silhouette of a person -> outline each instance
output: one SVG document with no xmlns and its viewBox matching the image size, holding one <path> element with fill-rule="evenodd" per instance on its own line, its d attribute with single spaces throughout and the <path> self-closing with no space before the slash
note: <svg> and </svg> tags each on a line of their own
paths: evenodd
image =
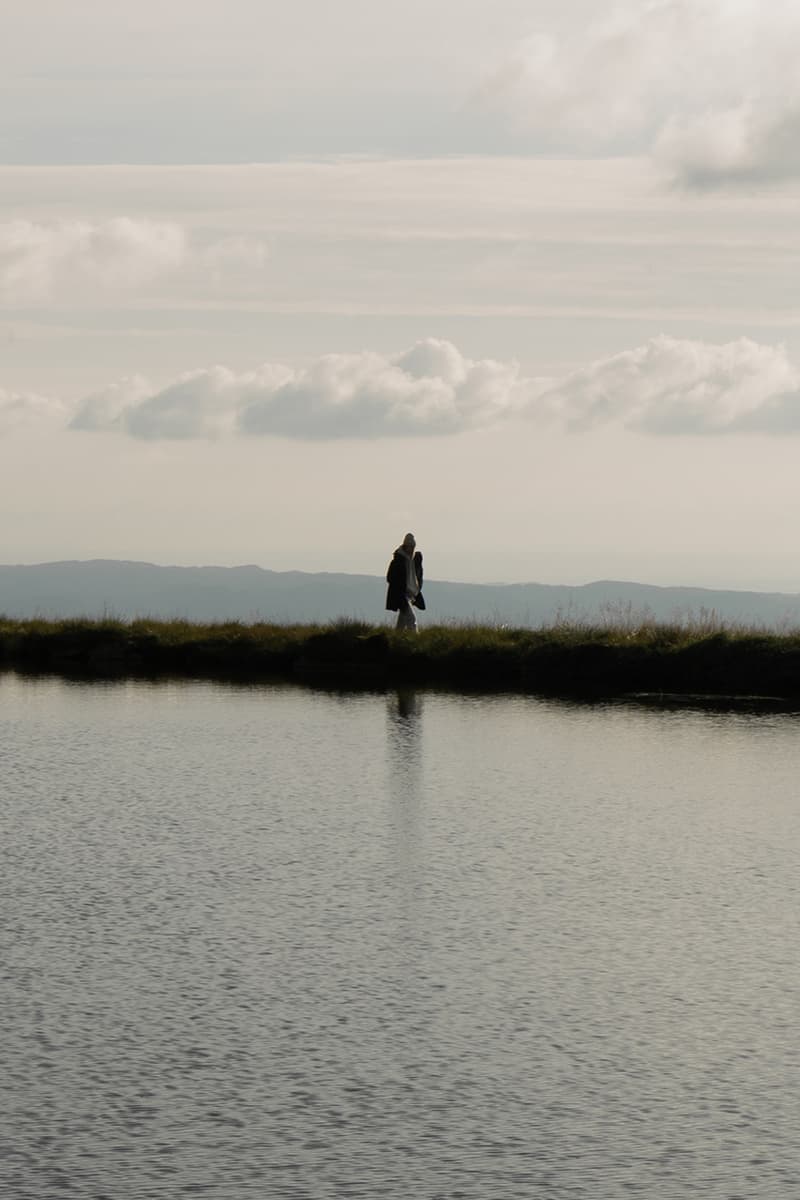
<svg viewBox="0 0 800 1200">
<path fill-rule="evenodd" d="M 423 563 L 421 551 L 416 550 L 416 541 L 412 533 L 407 533 L 401 545 L 395 550 L 387 571 L 386 579 L 388 586 L 385 609 L 398 612 L 396 628 L 416 631 L 417 625 L 414 607 L 424 610 L 426 606 L 422 593 L 423 573 Z"/>
</svg>

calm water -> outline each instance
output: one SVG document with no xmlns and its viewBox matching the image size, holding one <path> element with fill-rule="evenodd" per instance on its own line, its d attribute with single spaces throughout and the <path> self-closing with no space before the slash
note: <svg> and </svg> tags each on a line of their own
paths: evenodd
<svg viewBox="0 0 800 1200">
<path fill-rule="evenodd" d="M 275 1197 L 453 1198 L 792 1197 L 800 1195 L 800 1053 L 799 1044 L 800 718 L 563 705 L 524 698 L 470 699 L 431 695 L 341 697 L 288 688 L 237 689 L 203 684 L 77 685 L 0 676 L 0 825 L 2 944 L 0 971 L 0 1193 L 4 1198 Z"/>
</svg>

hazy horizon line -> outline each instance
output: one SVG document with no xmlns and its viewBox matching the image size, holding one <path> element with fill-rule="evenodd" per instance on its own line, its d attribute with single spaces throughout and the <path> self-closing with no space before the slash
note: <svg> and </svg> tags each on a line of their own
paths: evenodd
<svg viewBox="0 0 800 1200">
<path fill-rule="evenodd" d="M 783 591 L 779 588 L 738 587 L 695 583 L 680 583 L 668 584 L 648 582 L 640 579 L 627 579 L 606 577 L 589 579 L 581 583 L 558 583 L 542 582 L 534 579 L 514 580 L 466 580 L 450 578 L 440 578 L 426 572 L 426 582 L 473 588 L 514 588 L 533 587 L 557 590 L 577 590 L 600 586 L 623 586 L 665 591 L 693 591 L 734 593 L 760 595 L 783 595 L 795 597 L 800 595 L 800 589 Z M 223 564 L 214 562 L 192 563 L 156 562 L 144 559 L 94 557 L 90 558 L 65 558 L 20 562 L 0 562 L 0 569 L 33 569 L 41 567 L 109 565 L 154 568 L 160 570 L 214 570 L 227 571 L 250 570 L 277 575 L 336 576 L 357 579 L 383 580 L 383 574 L 358 571 L 311 570 L 300 568 L 277 569 L 254 563 Z"/>
</svg>

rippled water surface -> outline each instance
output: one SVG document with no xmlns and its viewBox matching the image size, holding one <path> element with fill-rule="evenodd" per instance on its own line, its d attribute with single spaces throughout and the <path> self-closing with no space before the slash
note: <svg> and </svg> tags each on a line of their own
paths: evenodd
<svg viewBox="0 0 800 1200">
<path fill-rule="evenodd" d="M 9 1199 L 162 1197 L 443 1198 L 800 1197 L 800 1090 L 798 926 L 800 721 L 796 716 L 569 706 L 523 698 L 470 699 L 436 695 L 338 696 L 291 688 L 240 689 L 192 683 L 84 685 L 1 676 L 0 681 L 0 1067 L 0 1194 Z"/>
</svg>

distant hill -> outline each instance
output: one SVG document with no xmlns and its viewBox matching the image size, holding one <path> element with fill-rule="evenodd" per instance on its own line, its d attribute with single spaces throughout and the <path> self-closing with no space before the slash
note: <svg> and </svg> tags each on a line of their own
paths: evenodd
<svg viewBox="0 0 800 1200">
<path fill-rule="evenodd" d="M 54 562 L 36 565 L 0 565 L 0 612 L 8 616 L 93 617 L 105 615 L 123 618 L 153 616 L 204 621 L 230 619 L 288 622 L 323 622 L 347 616 L 377 624 L 392 619 L 384 610 L 385 588 L 383 577 L 326 573 L 276 572 L 254 566 L 224 567 L 179 567 L 110 560 Z M 632 616 L 650 615 L 664 621 L 712 614 L 726 621 L 782 628 L 800 627 L 800 595 L 654 586 L 620 581 L 602 581 L 574 587 L 537 584 L 482 585 L 426 579 L 425 594 L 429 609 L 421 618 L 425 623 L 459 621 L 536 626 L 562 619 L 577 621 L 601 618 L 623 621 Z"/>
</svg>

